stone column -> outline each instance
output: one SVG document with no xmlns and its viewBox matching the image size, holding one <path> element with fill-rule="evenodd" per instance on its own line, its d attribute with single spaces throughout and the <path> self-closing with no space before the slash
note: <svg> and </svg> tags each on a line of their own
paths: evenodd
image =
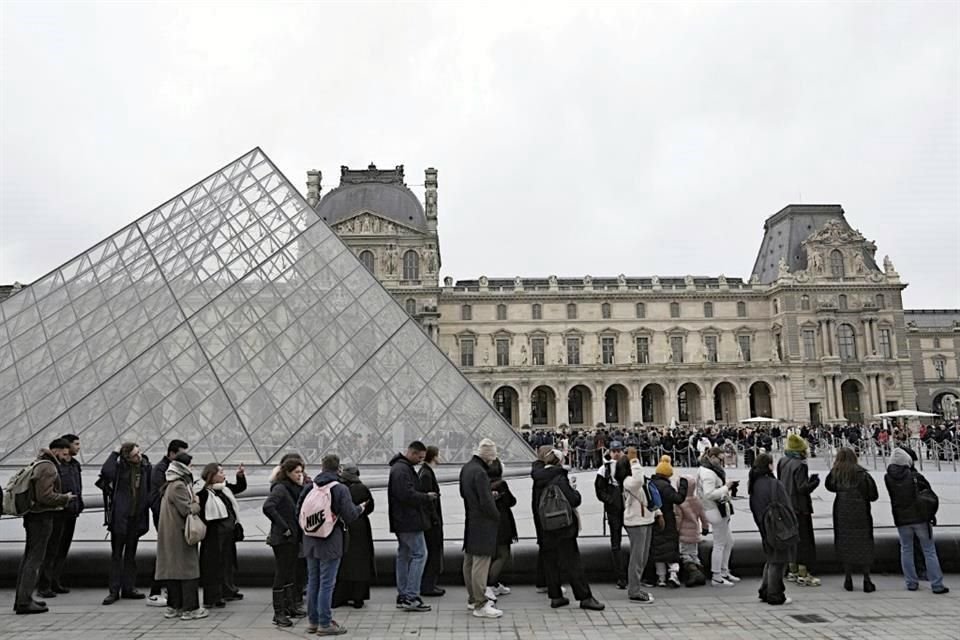
<svg viewBox="0 0 960 640">
<path fill-rule="evenodd" d="M 522 383 L 519 390 L 519 423 L 522 427 L 525 424 L 531 424 L 531 390 L 528 384 Z"/>
<path fill-rule="evenodd" d="M 844 417 L 843 406 L 839 381 L 836 376 L 831 376 L 834 396 L 834 404 L 836 412 L 836 416 L 838 419 Z"/>
<path fill-rule="evenodd" d="M 837 324 L 835 320 L 830 320 L 829 325 L 830 343 L 831 351 L 830 356 L 839 356 L 839 349 L 837 333 Z"/>
<path fill-rule="evenodd" d="M 822 353 L 821 357 L 826 357 L 831 355 L 829 345 L 829 333 L 827 320 L 821 320 L 819 321 L 821 332 L 821 349 Z"/>
<path fill-rule="evenodd" d="M 793 409 L 792 388 L 791 381 L 788 375 L 784 374 L 782 378 L 782 385 L 785 391 L 785 398 L 786 406 L 783 414 L 777 417 L 789 420 L 792 416 Z"/>
<path fill-rule="evenodd" d="M 642 420 L 641 393 L 641 386 L 639 381 L 633 381 L 630 385 L 629 392 L 630 390 L 629 409 L 630 416 L 631 427 L 633 422 L 638 422 Z"/>
<path fill-rule="evenodd" d="M 594 386 L 593 420 L 589 427 L 592 428 L 598 423 L 605 422 L 605 401 L 604 390 L 602 381 L 595 381 Z"/>
<path fill-rule="evenodd" d="M 875 385 L 875 374 L 869 374 L 865 377 L 867 378 L 867 383 L 868 411 L 864 411 L 864 421 L 876 414 L 879 413 L 876 409 L 876 400 L 875 396 L 876 392 Z"/>
<path fill-rule="evenodd" d="M 741 383 L 738 385 L 740 388 L 738 394 L 738 420 L 742 420 L 751 417 L 750 413 L 749 392 L 749 387 L 744 384 L 746 383 Z"/>
<path fill-rule="evenodd" d="M 832 394 L 832 390 L 830 380 L 830 376 L 823 376 L 824 392 L 824 415 L 828 421 L 834 417 L 833 406 L 832 408 L 833 403 L 831 398 Z"/>
<path fill-rule="evenodd" d="M 704 389 L 700 398 L 700 419 L 701 423 L 705 423 L 708 419 L 715 419 L 713 408 L 712 395 L 707 388 L 707 383 L 701 383 L 701 387 Z"/>
<path fill-rule="evenodd" d="M 876 378 L 877 390 L 878 406 L 880 410 L 879 412 L 886 412 L 886 403 L 885 392 L 883 388 L 882 374 L 877 374 Z"/>
</svg>

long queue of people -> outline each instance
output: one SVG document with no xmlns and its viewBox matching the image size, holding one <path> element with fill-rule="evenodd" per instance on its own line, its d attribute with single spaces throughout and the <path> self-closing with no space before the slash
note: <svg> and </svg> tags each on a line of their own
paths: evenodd
<svg viewBox="0 0 960 640">
<path fill-rule="evenodd" d="M 111 565 L 105 606 L 122 599 L 146 599 L 148 605 L 163 607 L 166 619 L 197 620 L 243 596 L 235 584 L 238 542 L 245 537 L 236 496 L 247 488 L 243 466 L 230 484 L 218 463 L 206 464 L 196 479 L 187 442 L 172 440 L 159 464 L 152 466 L 135 443 L 125 443 L 104 462 L 97 485 L 105 494 L 105 522 L 111 537 Z M 741 581 L 729 565 L 735 541 L 731 526 L 739 482 L 726 477 L 722 447 L 705 448 L 695 474 L 676 479 L 670 456 L 662 456 L 648 477 L 636 447 L 610 440 L 593 485 L 610 527 L 613 578 L 632 603 L 653 604 L 653 589 L 705 585 L 730 588 Z M 335 453 L 323 456 L 320 472 L 309 481 L 300 454 L 290 453 L 275 468 L 262 510 L 271 523 L 267 541 L 274 553 L 273 622 L 279 627 L 292 627 L 294 618 L 307 616 L 307 632 L 337 636 L 347 631 L 333 619 L 332 609 L 341 606 L 363 607 L 370 596 L 374 554 L 370 516 L 375 503 L 356 466 L 343 466 Z M 14 609 L 19 614 L 48 612 L 44 599 L 70 592 L 60 578 L 77 515 L 83 510 L 76 435 L 57 439 L 6 486 L 3 512 L 22 514 L 27 542 L 18 577 Z M 808 470 L 809 443 L 791 432 L 778 463 L 764 450 L 752 462 L 747 489 L 752 515 L 761 536 L 765 564 L 758 597 L 771 605 L 789 604 L 784 581 L 811 588 L 817 586 L 812 497 L 821 480 Z M 446 595 L 438 583 L 443 570 L 443 517 L 435 468 L 441 462 L 439 450 L 416 440 L 391 460 L 387 492 L 390 530 L 396 537 L 396 607 L 410 613 L 431 611 L 424 599 Z M 501 582 L 518 535 L 513 512 L 518 502 L 504 477 L 495 442 L 484 438 L 459 473 L 459 491 L 464 507 L 462 570 L 471 616 L 497 619 L 505 613 L 498 601 L 512 591 Z M 587 582 L 579 551 L 581 493 L 561 450 L 543 443 L 531 468 L 531 508 L 538 547 L 536 587 L 555 609 L 569 605 L 564 582 L 583 610 L 604 610 Z M 936 595 L 947 593 L 933 540 L 938 499 L 928 481 L 916 469 L 911 449 L 895 448 L 884 478 L 901 543 L 901 564 L 907 590 L 916 591 L 925 577 Z M 845 568 L 844 589 L 853 591 L 853 573 L 862 574 L 864 593 L 876 590 L 870 578 L 874 549 L 871 503 L 879 498 L 876 484 L 851 448 L 840 448 L 824 485 L 837 495 L 833 505 L 834 542 Z M 138 539 L 148 530 L 151 510 L 157 533 L 156 563 L 150 596 L 135 590 Z M 700 560 L 700 545 L 705 535 L 714 536 L 708 569 Z M 622 558 L 622 531 L 629 537 L 629 557 Z M 914 547 L 919 547 L 922 564 L 919 568 Z"/>
</svg>

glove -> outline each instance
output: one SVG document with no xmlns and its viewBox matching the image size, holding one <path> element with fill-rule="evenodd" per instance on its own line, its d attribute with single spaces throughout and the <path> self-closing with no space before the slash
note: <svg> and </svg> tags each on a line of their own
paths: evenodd
<svg viewBox="0 0 960 640">
<path fill-rule="evenodd" d="M 708 528 L 704 528 L 701 532 L 702 536 L 707 536 L 710 534 L 710 530 Z"/>
<path fill-rule="evenodd" d="M 569 483 L 572 488 L 576 489 L 577 481 L 576 476 L 569 476 L 568 479 Z"/>
</svg>

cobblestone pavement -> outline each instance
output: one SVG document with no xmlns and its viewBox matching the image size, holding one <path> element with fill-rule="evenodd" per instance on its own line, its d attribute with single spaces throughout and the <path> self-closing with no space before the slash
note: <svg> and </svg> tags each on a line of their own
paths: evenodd
<svg viewBox="0 0 960 640">
<path fill-rule="evenodd" d="M 650 606 L 628 602 L 625 592 L 606 584 L 594 586 L 595 595 L 608 605 L 604 612 L 585 612 L 573 603 L 564 609 L 550 610 L 546 598 L 524 584 L 499 601 L 505 613 L 500 620 L 480 620 L 466 612 L 464 587 L 451 587 L 445 597 L 431 600 L 433 611 L 421 614 L 400 612 L 393 606 L 394 590 L 376 587 L 366 609 L 335 609 L 335 618 L 350 630 L 344 638 L 398 640 L 413 638 L 428 640 L 465 640 L 498 638 L 568 640 L 620 637 L 685 639 L 736 640 L 768 637 L 897 640 L 914 637 L 929 640 L 958 640 L 960 631 L 960 576 L 949 576 L 946 582 L 957 590 L 946 596 L 934 596 L 925 583 L 917 593 L 906 592 L 900 576 L 876 576 L 877 593 L 843 592 L 839 576 L 827 576 L 821 588 L 787 587 L 794 604 L 775 608 L 756 600 L 757 579 L 746 578 L 736 587 L 722 590 L 708 587 L 675 590 L 655 589 L 656 602 Z M 121 601 L 107 608 L 100 604 L 104 591 L 84 589 L 49 601 L 51 613 L 33 616 L 14 616 L 11 590 L 0 591 L 4 609 L 0 614 L 0 637 L 21 640 L 124 640 L 128 639 L 225 640 L 259 640 L 307 637 L 302 620 L 288 630 L 272 626 L 268 589 L 247 589 L 245 600 L 229 604 L 226 609 L 212 611 L 208 619 L 190 622 L 164 620 L 161 609 L 145 607 L 142 601 Z"/>
</svg>

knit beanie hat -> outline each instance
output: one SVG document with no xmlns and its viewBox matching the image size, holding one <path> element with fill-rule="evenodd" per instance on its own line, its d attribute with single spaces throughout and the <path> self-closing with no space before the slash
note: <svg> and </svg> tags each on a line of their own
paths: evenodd
<svg viewBox="0 0 960 640">
<path fill-rule="evenodd" d="M 790 433 L 787 438 L 787 442 L 785 448 L 785 452 L 791 452 L 805 454 L 808 450 L 808 444 L 802 437 L 795 433 Z"/>
<path fill-rule="evenodd" d="M 551 456 L 549 455 L 552 453 L 553 449 L 552 445 L 543 445 L 537 448 L 537 458 L 542 462 L 546 463 Z"/>
<path fill-rule="evenodd" d="M 659 464 L 655 467 L 655 473 L 668 478 L 672 476 L 674 472 L 671 463 L 671 456 L 665 455 L 661 457 Z"/>
<path fill-rule="evenodd" d="M 488 438 L 484 438 L 480 442 L 477 448 L 476 455 L 478 455 L 484 462 L 489 463 L 497 458 L 497 448 L 495 443 Z"/>
<path fill-rule="evenodd" d="M 889 464 L 898 466 L 913 467 L 913 462 L 911 456 L 903 448 L 895 448 L 892 453 Z"/>
</svg>

